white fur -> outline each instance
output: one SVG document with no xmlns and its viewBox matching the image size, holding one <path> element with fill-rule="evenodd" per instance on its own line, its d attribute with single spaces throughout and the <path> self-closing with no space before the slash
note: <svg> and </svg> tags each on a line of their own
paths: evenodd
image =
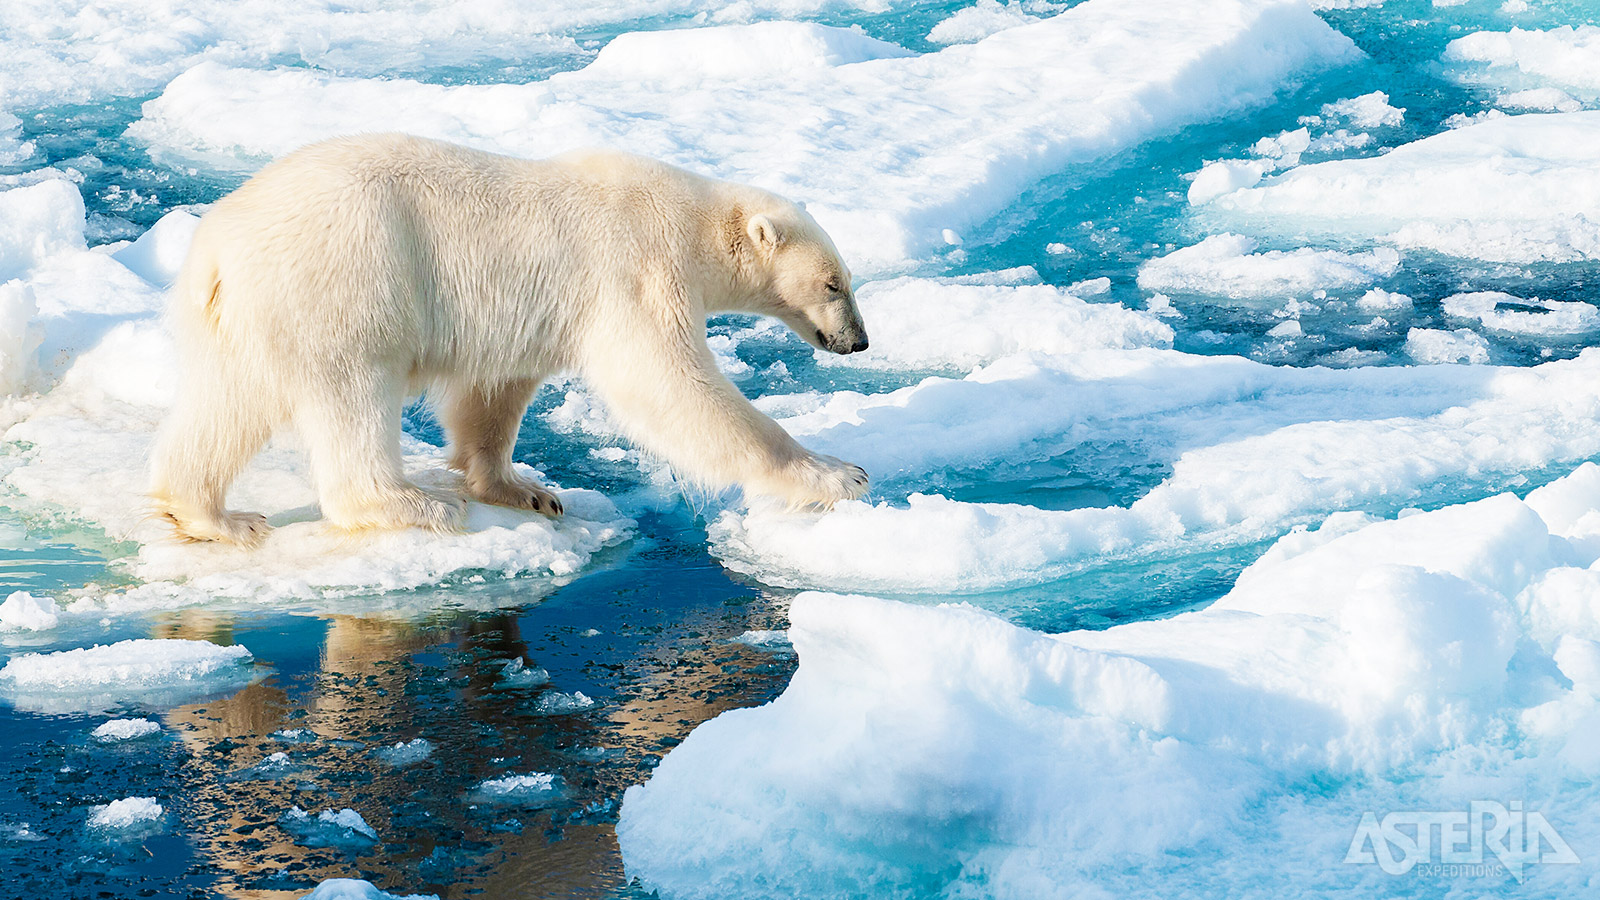
<svg viewBox="0 0 1600 900">
<path fill-rule="evenodd" d="M 751 405 L 715 367 L 704 336 L 707 313 L 735 310 L 777 315 L 815 346 L 843 353 L 866 346 L 847 271 L 828 237 L 802 209 L 770 193 L 697 176 L 648 159 L 599 151 L 530 162 L 397 134 L 333 140 L 305 148 L 267 167 L 204 215 L 178 283 L 171 313 L 186 376 L 156 453 L 152 491 L 158 509 L 188 538 L 253 543 L 267 530 L 263 518 L 223 510 L 228 484 L 277 428 L 290 424 L 303 435 L 325 518 L 341 528 L 418 526 L 446 530 L 460 526 L 461 500 L 423 491 L 403 478 L 399 446 L 401 408 L 407 397 L 426 389 L 437 405 L 468 494 L 482 501 L 560 513 L 553 495 L 511 473 L 510 454 L 527 401 L 542 380 L 558 371 L 578 372 L 602 397 L 633 440 L 668 460 L 687 479 L 709 486 L 733 484 L 801 506 L 826 505 L 864 492 L 866 476 L 858 467 L 809 453 Z"/>
</svg>

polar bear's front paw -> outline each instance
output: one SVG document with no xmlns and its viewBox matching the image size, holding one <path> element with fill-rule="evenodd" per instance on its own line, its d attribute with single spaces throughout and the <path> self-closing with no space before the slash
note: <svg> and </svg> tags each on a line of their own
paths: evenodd
<svg viewBox="0 0 1600 900">
<path fill-rule="evenodd" d="M 819 455 L 806 455 L 790 466 L 791 486 L 787 498 L 792 509 L 818 508 L 829 509 L 839 501 L 859 498 L 868 491 L 869 480 L 866 472 L 862 468 L 831 456 Z"/>
<path fill-rule="evenodd" d="M 217 542 L 231 544 L 246 548 L 254 548 L 262 543 L 271 530 L 264 515 L 248 512 L 224 511 L 216 515 L 207 517 L 185 517 L 169 510 L 162 515 L 173 525 L 177 535 L 181 540 L 189 542 Z"/>
<path fill-rule="evenodd" d="M 468 482 L 468 492 L 474 499 L 486 504 L 533 511 L 554 518 L 563 515 L 563 505 L 556 495 L 538 484 L 513 475 L 506 478 L 478 483 Z"/>
</svg>

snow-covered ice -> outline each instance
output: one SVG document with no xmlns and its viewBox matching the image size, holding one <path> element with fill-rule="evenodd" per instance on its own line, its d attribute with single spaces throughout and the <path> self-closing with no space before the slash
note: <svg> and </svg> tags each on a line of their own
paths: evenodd
<svg viewBox="0 0 1600 900">
<path fill-rule="evenodd" d="M 59 621 L 60 608 L 53 599 L 46 597 L 37 597 L 26 591 L 13 591 L 0 605 L 0 631 L 42 631 L 55 628 Z"/>
<path fill-rule="evenodd" d="M 1469 329 L 1459 328 L 1452 330 L 1421 328 L 1412 328 L 1408 331 L 1404 348 L 1406 355 L 1415 362 L 1423 364 L 1443 364 L 1464 363 L 1477 365 L 1489 363 L 1490 357 L 1490 345 L 1484 337 Z"/>
<path fill-rule="evenodd" d="M 1369 286 L 1394 274 L 1400 266 L 1400 254 L 1392 248 L 1382 247 L 1363 253 L 1348 253 L 1332 250 L 1257 251 L 1257 242 L 1245 236 L 1225 233 L 1208 237 L 1199 243 L 1145 263 L 1139 270 L 1138 283 L 1142 289 L 1171 293 L 1204 294 L 1238 300 L 1276 300 L 1309 295 L 1318 290 L 1329 291 Z"/>
<path fill-rule="evenodd" d="M 159 823 L 164 815 L 164 807 L 153 797 L 129 797 L 93 807 L 88 818 L 88 823 L 91 828 L 106 832 L 144 831 Z"/>
<path fill-rule="evenodd" d="M 667 897 L 824 895 L 842 890 L 1012 897 L 1188 892 L 1208 895 L 1242 879 L 1266 890 L 1294 890 L 1316 871 L 1348 891 L 1382 874 L 1373 867 L 1332 871 L 1364 809 L 1465 809 L 1468 799 L 1524 796 L 1562 823 L 1561 836 L 1575 848 L 1599 835 L 1583 809 L 1598 799 L 1589 779 L 1598 761 L 1583 749 L 1594 721 L 1596 529 L 1600 516 L 1600 467 L 1589 464 L 1521 500 L 1508 494 L 1392 520 L 1345 512 L 1283 538 L 1209 608 L 1171 618 L 1053 636 L 1030 631 L 968 606 L 931 607 L 859 597 L 805 593 L 793 602 L 790 631 L 801 665 L 785 694 L 769 706 L 727 714 L 699 728 L 625 799 L 617 831 L 630 872 Z M 1570 865 L 1528 867 L 1528 883 L 1550 894 L 1577 890 L 1584 874 Z M 1224 868 L 1173 861 L 1215 845 L 1229 847 Z M 1422 778 L 1404 789 L 1390 779 Z"/>
<path fill-rule="evenodd" d="M 1486 329 L 1513 334 L 1536 335 L 1580 334 L 1600 329 L 1600 308 L 1588 302 L 1521 298 L 1503 292 L 1486 291 L 1455 294 L 1441 300 L 1442 310 L 1451 317 L 1476 320 Z"/>
<path fill-rule="evenodd" d="M 942 233 L 979 224 L 1043 176 L 1105 157 L 1152 138 L 1260 104 L 1300 77 L 1358 58 L 1355 47 L 1299 3 L 1286 0 L 1222 0 L 1158 6 L 1134 0 L 1088 0 L 1059 15 L 930 54 L 834 65 L 815 39 L 816 26 L 775 22 L 763 31 L 769 50 L 759 69 L 728 80 L 714 68 L 690 86 L 668 77 L 696 59 L 743 58 L 746 30 L 676 31 L 639 40 L 641 52 L 616 75 L 596 65 L 531 84 L 445 87 L 408 81 L 342 78 L 302 69 L 265 72 L 201 63 L 175 79 L 145 109 L 130 133 L 161 151 L 216 162 L 219 154 L 237 156 L 248 166 L 320 138 L 357 131 L 403 130 L 524 156 L 544 156 L 581 145 L 609 145 L 769 188 L 806 203 L 859 271 L 894 270 L 944 243 Z"/>
<path fill-rule="evenodd" d="M 13 656 L 0 671 L 0 691 L 16 706 L 50 712 L 86 711 L 112 706 L 120 699 L 168 705 L 215 692 L 242 687 L 254 678 L 253 655 L 242 645 L 221 646 L 206 641 L 174 639 L 134 639 L 86 648 Z"/>
<path fill-rule="evenodd" d="M 1539 30 L 1513 28 L 1507 31 L 1478 31 L 1450 41 L 1444 52 L 1443 59 L 1459 67 L 1459 74 L 1468 81 L 1492 80 L 1514 87 L 1526 84 L 1531 87 L 1561 88 L 1600 100 L 1600 28 L 1592 24 Z"/>
<path fill-rule="evenodd" d="M 130 719 L 129 718 L 109 720 L 96 727 L 90 736 L 95 740 L 104 743 L 116 743 L 149 737 L 162 731 L 159 723 L 147 718 Z"/>
<path fill-rule="evenodd" d="M 1249 187 L 1222 194 L 1197 210 L 1201 220 L 1252 233 L 1318 234 L 1341 241 L 1379 242 L 1452 256 L 1520 263 L 1600 259 L 1600 118 L 1600 112 L 1499 116 L 1408 143 L 1380 156 L 1303 165 Z"/>
<path fill-rule="evenodd" d="M 366 880 L 341 878 L 324 880 L 311 892 L 303 896 L 300 900 L 439 900 L 438 895 L 409 894 L 399 895 L 384 891 Z"/>
</svg>

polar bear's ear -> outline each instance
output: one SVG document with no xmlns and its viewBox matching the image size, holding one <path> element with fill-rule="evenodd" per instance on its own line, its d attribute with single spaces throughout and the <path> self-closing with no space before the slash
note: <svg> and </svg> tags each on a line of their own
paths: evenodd
<svg viewBox="0 0 1600 900">
<path fill-rule="evenodd" d="M 757 247 L 764 253 L 771 253 L 782 240 L 782 236 L 776 225 L 765 215 L 757 214 L 750 217 L 747 224 L 747 234 L 753 246 Z"/>
</svg>

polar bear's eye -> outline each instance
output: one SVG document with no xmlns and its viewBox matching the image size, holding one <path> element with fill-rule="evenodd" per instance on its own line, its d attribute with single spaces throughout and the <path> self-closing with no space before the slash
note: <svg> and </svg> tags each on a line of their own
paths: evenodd
<svg viewBox="0 0 1600 900">
<path fill-rule="evenodd" d="M 841 293 L 842 291 L 840 283 L 838 280 L 829 280 L 825 286 L 826 290 L 832 293 Z"/>
</svg>

